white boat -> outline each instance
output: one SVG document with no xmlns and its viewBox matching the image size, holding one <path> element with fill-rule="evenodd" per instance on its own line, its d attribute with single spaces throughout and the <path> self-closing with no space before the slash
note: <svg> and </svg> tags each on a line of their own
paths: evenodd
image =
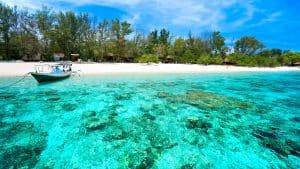
<svg viewBox="0 0 300 169">
<path fill-rule="evenodd" d="M 38 82 L 55 81 L 61 80 L 70 77 L 72 73 L 72 69 L 71 68 L 72 64 L 70 63 L 60 63 L 55 65 L 45 64 L 35 65 L 35 72 L 30 72 L 30 73 Z"/>
</svg>

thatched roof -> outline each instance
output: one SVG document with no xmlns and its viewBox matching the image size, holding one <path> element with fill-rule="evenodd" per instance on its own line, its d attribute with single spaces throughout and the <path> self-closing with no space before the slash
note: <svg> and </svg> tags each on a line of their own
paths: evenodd
<svg viewBox="0 0 300 169">
<path fill-rule="evenodd" d="M 294 63 L 292 64 L 294 65 L 300 65 L 300 62 L 296 62 Z"/>
<path fill-rule="evenodd" d="M 227 63 L 231 61 L 227 58 L 225 58 L 224 61 L 224 63 Z"/>
<path fill-rule="evenodd" d="M 114 57 L 113 56 L 115 55 L 112 53 L 107 53 L 106 56 Z"/>
<path fill-rule="evenodd" d="M 69 54 L 73 57 L 79 57 L 81 55 L 79 54 Z"/>
<path fill-rule="evenodd" d="M 175 57 L 171 55 L 169 55 L 165 57 L 167 58 L 165 59 L 174 59 Z"/>
</svg>

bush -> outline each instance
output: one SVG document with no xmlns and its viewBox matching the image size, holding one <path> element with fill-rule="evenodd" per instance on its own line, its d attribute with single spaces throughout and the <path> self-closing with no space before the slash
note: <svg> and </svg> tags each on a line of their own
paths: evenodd
<svg viewBox="0 0 300 169">
<path fill-rule="evenodd" d="M 233 63 L 240 66 L 260 67 L 273 67 L 280 66 L 280 62 L 277 60 L 283 60 L 283 58 L 276 57 L 272 57 L 256 56 L 249 56 L 237 54 L 232 54 L 227 58 Z"/>
<path fill-rule="evenodd" d="M 207 54 L 203 54 L 205 55 L 202 55 L 198 58 L 196 63 L 198 64 L 202 64 L 206 65 L 210 64 L 210 56 Z"/>
<path fill-rule="evenodd" d="M 190 50 L 186 50 L 183 55 L 179 58 L 179 61 L 182 63 L 196 63 L 197 61 L 197 56 L 193 54 L 194 53 Z"/>
<path fill-rule="evenodd" d="M 209 65 L 210 64 L 215 64 L 219 65 L 223 63 L 223 60 L 221 56 L 211 56 L 207 54 L 203 54 L 205 55 L 201 55 L 197 60 L 196 63 L 199 64 Z"/>
<path fill-rule="evenodd" d="M 158 63 L 159 61 L 158 57 L 156 55 L 150 54 L 145 54 L 143 55 L 136 60 L 140 63 L 150 63 L 150 62 L 154 63 Z"/>
</svg>

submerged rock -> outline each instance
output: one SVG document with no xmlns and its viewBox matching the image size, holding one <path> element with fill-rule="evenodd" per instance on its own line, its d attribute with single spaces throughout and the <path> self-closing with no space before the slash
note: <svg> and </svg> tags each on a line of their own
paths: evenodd
<svg viewBox="0 0 300 169">
<path fill-rule="evenodd" d="M 142 119 L 146 120 L 153 121 L 157 118 L 149 113 L 145 113 L 142 115 Z"/>
<path fill-rule="evenodd" d="M 170 96 L 167 97 L 170 102 L 175 103 L 183 103 L 198 107 L 198 108 L 203 109 L 213 109 L 213 110 L 217 109 L 221 109 L 223 110 L 225 108 L 230 110 L 234 108 L 243 109 L 248 109 L 252 107 L 248 104 L 248 103 L 240 101 L 236 99 L 212 93 L 194 90 L 190 90 L 185 94 Z"/>
<path fill-rule="evenodd" d="M 155 160 L 147 156 L 148 157 L 143 158 L 143 159 L 140 164 L 135 168 L 137 169 L 150 169 L 153 165 L 155 161 Z"/>
<path fill-rule="evenodd" d="M 89 131 L 101 130 L 108 126 L 113 125 L 115 123 L 114 116 L 113 116 L 110 114 L 106 114 L 105 116 L 99 117 L 97 116 L 97 112 L 95 111 L 87 111 L 82 114 L 83 126 Z"/>
<path fill-rule="evenodd" d="M 5 151 L 1 156 L 0 163 L 0 167 L 3 168 L 34 168 L 34 167 L 39 160 L 39 155 L 41 154 L 41 150 L 37 147 L 33 147 L 27 146 L 29 147 L 21 146 L 13 146 Z"/>
<path fill-rule="evenodd" d="M 33 124 L 28 122 L 5 123 L 1 123 L 0 131 L 1 139 L 0 168 L 33 168 L 39 160 L 40 155 L 45 148 L 46 144 L 47 133 L 40 131 L 36 128 L 35 128 Z M 11 145 L 15 142 L 19 142 L 20 145 Z M 30 140 L 26 137 L 23 136 L 30 136 Z"/>
<path fill-rule="evenodd" d="M 193 169 L 194 168 L 194 164 L 188 163 L 189 164 L 185 164 L 180 167 L 180 169 Z"/>
<path fill-rule="evenodd" d="M 275 152 L 279 155 L 285 156 L 286 157 L 291 154 L 292 155 L 300 157 L 300 144 L 292 140 L 280 137 L 279 138 L 279 134 L 273 133 L 270 131 L 256 130 L 252 132 L 252 135 L 261 140 L 263 145 L 268 148 Z"/>
<path fill-rule="evenodd" d="M 0 133 L 1 139 L 8 140 L 13 139 L 14 136 L 20 133 L 23 133 L 30 132 L 34 131 L 34 125 L 32 123 L 26 122 L 19 122 L 11 123 L 1 122 L 0 125 Z"/>
<path fill-rule="evenodd" d="M 153 135 L 149 135 L 148 138 L 152 147 L 153 147 L 160 150 L 173 148 L 173 147 L 178 145 L 178 143 L 174 142 L 168 138 L 162 135 L 163 134 L 154 133 Z"/>
<path fill-rule="evenodd" d="M 276 152 L 276 153 L 286 157 L 290 154 L 291 154 L 291 148 L 284 142 L 286 141 L 280 140 L 266 139 L 264 140 L 263 141 L 263 145 L 268 148 Z"/>
<path fill-rule="evenodd" d="M 86 111 L 88 112 L 84 112 L 82 116 L 84 118 L 88 118 L 97 116 L 96 115 L 96 111 Z"/>
<path fill-rule="evenodd" d="M 108 125 L 109 124 L 109 120 L 107 119 L 92 118 L 90 119 L 89 120 L 85 122 L 85 126 L 88 130 L 92 131 L 102 129 Z"/>
<path fill-rule="evenodd" d="M 76 110 L 77 106 L 76 104 L 70 103 L 64 103 L 66 104 L 62 104 L 61 107 L 63 110 L 68 111 L 72 111 Z"/>
<path fill-rule="evenodd" d="M 292 121 L 296 122 L 300 122 L 300 117 L 295 117 L 291 118 Z"/>
<path fill-rule="evenodd" d="M 129 137 L 129 133 L 125 131 L 122 129 L 113 129 L 112 131 L 107 134 L 107 135 L 103 138 L 107 141 L 122 140 L 127 138 Z"/>
<path fill-rule="evenodd" d="M 157 97 L 161 98 L 165 98 L 170 95 L 166 92 L 158 92 L 157 95 Z"/>
<path fill-rule="evenodd" d="M 213 126 L 212 125 L 212 124 L 203 120 L 196 116 L 190 116 L 189 118 L 188 116 L 186 123 L 186 127 L 190 129 L 202 129 L 206 131 Z"/>
<path fill-rule="evenodd" d="M 276 139 L 277 137 L 277 135 L 268 131 L 264 131 L 259 129 L 255 130 L 252 132 L 252 135 L 260 139 Z"/>
<path fill-rule="evenodd" d="M 155 163 L 155 160 L 159 157 L 159 153 L 158 155 L 155 150 L 149 147 L 145 150 L 137 151 L 132 152 L 127 155 L 125 161 L 126 159 L 127 166 L 128 168 L 141 169 L 147 169 L 152 168 Z"/>
<path fill-rule="evenodd" d="M 128 94 L 127 93 L 118 95 L 115 96 L 116 100 L 129 100 L 131 96 Z"/>
<path fill-rule="evenodd" d="M 50 97 L 52 98 L 48 98 L 47 101 L 50 101 L 55 102 L 60 100 L 60 98 L 58 97 Z"/>
<path fill-rule="evenodd" d="M 16 97 L 16 95 L 11 93 L 0 93 L 0 99 L 15 99 Z"/>
<path fill-rule="evenodd" d="M 287 145 L 292 149 L 290 150 L 292 155 L 299 157 L 300 157 L 300 143 L 292 140 L 288 140 L 286 141 Z"/>
</svg>

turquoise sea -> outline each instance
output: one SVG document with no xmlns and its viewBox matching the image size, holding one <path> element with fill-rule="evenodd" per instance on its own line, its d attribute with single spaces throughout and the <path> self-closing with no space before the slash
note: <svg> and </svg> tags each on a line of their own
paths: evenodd
<svg viewBox="0 0 300 169">
<path fill-rule="evenodd" d="M 133 75 L 91 76 L 77 76 L 58 82 L 39 85 L 31 76 L 13 86 L 0 89 L 0 168 L 27 168 L 56 169 L 65 168 L 88 169 L 97 168 L 120 169 L 131 168 L 142 169 L 146 168 L 161 169 L 201 169 L 211 168 L 222 169 L 249 168 L 265 169 L 300 168 L 300 71 L 296 72 L 204 74 Z M 15 82 L 20 78 L 7 78 L 1 77 L 0 86 Z"/>
</svg>

